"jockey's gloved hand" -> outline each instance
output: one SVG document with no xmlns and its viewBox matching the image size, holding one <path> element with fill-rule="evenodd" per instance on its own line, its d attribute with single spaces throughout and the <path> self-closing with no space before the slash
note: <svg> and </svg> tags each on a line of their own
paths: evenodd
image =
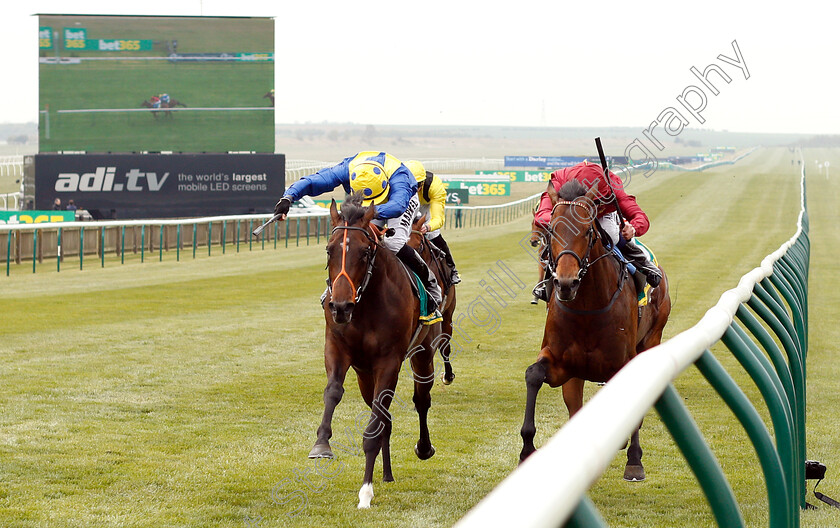
<svg viewBox="0 0 840 528">
<path fill-rule="evenodd" d="M 274 215 L 283 215 L 283 216 L 287 215 L 290 209 L 292 202 L 290 198 L 285 196 L 279 200 L 275 206 L 274 211 Z"/>
</svg>

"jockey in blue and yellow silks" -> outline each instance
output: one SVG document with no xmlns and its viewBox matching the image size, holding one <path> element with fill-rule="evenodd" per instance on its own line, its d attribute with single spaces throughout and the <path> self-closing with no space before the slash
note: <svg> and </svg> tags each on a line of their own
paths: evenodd
<svg viewBox="0 0 840 528">
<path fill-rule="evenodd" d="M 333 190 L 341 184 L 347 193 L 360 192 L 363 196 L 363 205 L 376 207 L 376 215 L 373 223 L 381 228 L 387 223 L 389 230 L 393 228 L 393 234 L 384 238 L 383 245 L 397 255 L 404 264 L 421 278 L 435 305 L 429 308 L 432 312 L 442 299 L 441 292 L 434 275 L 417 252 L 406 244 L 411 232 L 413 218 L 420 205 L 417 194 L 417 182 L 409 169 L 397 158 L 384 152 L 364 151 L 346 158 L 338 164 L 302 178 L 290 186 L 275 207 L 274 215 L 281 215 L 281 221 L 288 212 L 292 203 L 304 196 L 316 196 Z"/>
</svg>

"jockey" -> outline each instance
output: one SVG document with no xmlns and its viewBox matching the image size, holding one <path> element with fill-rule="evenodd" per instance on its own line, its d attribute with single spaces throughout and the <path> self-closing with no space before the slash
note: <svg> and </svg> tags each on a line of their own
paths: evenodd
<svg viewBox="0 0 840 528">
<path fill-rule="evenodd" d="M 161 99 L 157 96 L 152 96 L 150 99 L 151 107 L 154 108 L 160 108 L 161 104 Z"/>
<path fill-rule="evenodd" d="M 168 105 L 170 101 L 170 97 L 169 94 L 163 93 L 164 94 L 160 94 L 159 97 L 161 102 Z"/>
<path fill-rule="evenodd" d="M 663 277 L 660 270 L 633 241 L 633 237 L 644 235 L 649 229 L 649 221 L 647 216 L 637 203 L 635 197 L 626 193 L 623 189 L 623 182 L 610 171 L 611 187 L 605 179 L 602 166 L 585 161 L 574 166 L 556 170 L 551 175 L 550 181 L 557 191 L 568 181 L 576 179 L 589 188 L 597 184 L 598 188 L 598 214 L 597 221 L 610 238 L 612 243 L 620 248 L 623 255 L 637 268 L 637 289 L 641 289 L 645 281 L 653 287 L 657 286 Z M 534 223 L 548 229 L 551 221 L 552 204 L 547 192 L 544 192 L 535 215 Z M 541 281 L 534 290 L 534 296 L 548 301 L 545 283 Z M 626 217 L 623 229 L 620 229 L 620 219 L 613 202 L 613 190 L 621 211 Z"/>
<path fill-rule="evenodd" d="M 420 204 L 419 216 L 425 215 L 427 220 L 421 228 L 421 232 L 425 234 L 428 240 L 444 253 L 446 261 L 451 271 L 451 284 L 456 285 L 462 281 L 457 270 L 450 250 L 440 231 L 445 221 L 444 209 L 447 194 L 444 186 L 440 179 L 435 177 L 433 173 L 425 169 L 420 161 L 410 160 L 405 163 L 414 176 L 418 184 L 418 196 Z"/>
<path fill-rule="evenodd" d="M 381 228 L 388 222 L 389 232 L 392 228 L 394 233 L 383 238 L 383 245 L 390 250 L 412 271 L 418 275 L 429 293 L 431 301 L 428 311 L 433 312 L 442 300 L 441 290 L 434 275 L 415 249 L 405 245 L 410 235 L 413 218 L 420 205 L 417 195 L 417 183 L 409 170 L 397 158 L 383 152 L 364 151 L 346 158 L 338 164 L 302 178 L 290 186 L 275 207 L 274 213 L 284 219 L 292 203 L 304 196 L 316 196 L 333 190 L 341 184 L 347 193 L 362 192 L 364 206 L 375 205 L 376 215 L 372 223 Z"/>
</svg>

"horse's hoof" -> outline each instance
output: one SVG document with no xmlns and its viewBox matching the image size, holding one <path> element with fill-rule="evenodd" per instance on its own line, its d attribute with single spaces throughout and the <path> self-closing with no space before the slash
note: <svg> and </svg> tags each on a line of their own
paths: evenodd
<svg viewBox="0 0 840 528">
<path fill-rule="evenodd" d="M 394 478 L 392 474 L 390 475 L 383 475 L 383 482 L 394 482 L 395 479 Z"/>
<path fill-rule="evenodd" d="M 308 458 L 312 459 L 319 458 L 324 458 L 333 459 L 334 455 L 330 448 L 329 444 L 316 444 L 309 453 Z"/>
<path fill-rule="evenodd" d="M 441 380 L 444 386 L 445 385 L 451 385 L 455 378 L 455 374 L 453 373 L 452 372 L 451 376 L 447 376 L 445 372 L 441 374 Z"/>
<path fill-rule="evenodd" d="M 372 483 L 366 483 L 361 487 L 358 495 L 359 499 L 358 509 L 365 509 L 370 508 L 371 501 L 374 496 Z"/>
<path fill-rule="evenodd" d="M 624 480 L 632 482 L 639 482 L 645 480 L 645 472 L 643 466 L 639 465 L 627 465 L 625 469 Z"/>
<path fill-rule="evenodd" d="M 429 451 L 425 452 L 426 453 L 421 453 L 419 449 L 419 444 L 415 446 L 415 452 L 417 456 L 420 460 L 426 460 L 431 458 L 436 452 L 434 447 L 430 443 L 429 447 Z"/>
</svg>

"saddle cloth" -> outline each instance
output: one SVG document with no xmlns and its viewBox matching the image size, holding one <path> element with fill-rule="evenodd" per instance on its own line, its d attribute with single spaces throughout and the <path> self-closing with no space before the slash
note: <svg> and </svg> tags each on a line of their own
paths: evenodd
<svg viewBox="0 0 840 528">
<path fill-rule="evenodd" d="M 652 287 L 646 283 L 642 293 L 639 295 L 638 304 L 639 308 L 645 306 L 650 302 L 650 294 Z M 658 262 L 656 257 L 652 250 L 640 241 L 639 239 L 635 239 L 635 244 L 647 254 L 648 258 L 654 265 L 658 266 Z"/>
<path fill-rule="evenodd" d="M 411 280 L 413 293 L 417 296 L 420 302 L 420 312 L 419 321 L 424 325 L 429 326 L 442 321 L 442 316 L 437 312 L 429 312 L 429 295 L 418 275 L 407 268 L 403 265 Z"/>
</svg>

